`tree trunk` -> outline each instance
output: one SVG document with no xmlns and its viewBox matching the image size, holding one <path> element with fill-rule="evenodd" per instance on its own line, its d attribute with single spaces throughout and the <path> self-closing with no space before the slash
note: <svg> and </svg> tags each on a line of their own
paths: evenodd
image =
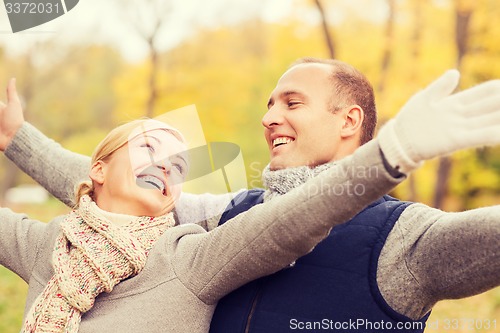
<svg viewBox="0 0 500 333">
<path fill-rule="evenodd" d="M 460 70 L 463 58 L 467 52 L 467 45 L 470 21 L 473 11 L 472 7 L 463 5 L 462 1 L 456 0 L 455 3 L 455 14 L 456 18 L 455 25 L 455 42 L 457 50 L 457 58 L 456 67 Z M 438 208 L 442 208 L 446 197 L 448 194 L 448 184 L 452 166 L 452 159 L 449 157 L 444 157 L 439 160 L 439 164 L 435 192 L 434 207 Z"/>
<path fill-rule="evenodd" d="M 137 32 L 147 45 L 149 53 L 150 71 L 147 80 L 148 96 L 145 107 L 145 117 L 153 118 L 155 109 L 160 93 L 158 86 L 157 78 L 160 64 L 160 58 L 158 48 L 155 42 L 164 23 L 168 22 L 173 12 L 172 1 L 166 0 L 127 1 L 121 0 L 115 0 L 120 7 L 130 14 L 132 23 Z"/>
<path fill-rule="evenodd" d="M 410 82 L 418 82 L 418 77 L 419 69 L 417 64 L 419 63 L 421 42 L 422 38 L 423 25 L 422 18 L 423 18 L 422 11 L 422 7 L 423 3 L 422 0 L 412 0 L 412 7 L 414 16 L 413 29 L 411 37 L 411 55 L 414 66 L 411 67 L 410 72 Z M 414 202 L 418 202 L 418 190 L 417 188 L 416 173 L 411 173 L 408 180 L 409 191 L 409 195 L 408 200 Z"/>
<path fill-rule="evenodd" d="M 384 51 L 382 56 L 381 71 L 381 75 L 377 90 L 379 94 L 383 92 L 385 88 L 388 75 L 388 71 L 392 56 L 393 47 L 394 31 L 395 5 L 395 0 L 387 0 L 389 8 L 389 15 L 386 23 L 385 34 L 385 42 Z"/>
<path fill-rule="evenodd" d="M 335 53 L 336 49 L 333 37 L 332 36 L 328 27 L 328 22 L 327 20 L 325 11 L 320 0 L 314 0 L 320 14 L 322 21 L 322 26 L 325 40 L 329 52 L 329 56 L 331 59 L 335 59 Z"/>
<path fill-rule="evenodd" d="M 29 118 L 28 114 L 30 101 L 32 100 L 34 87 L 34 79 L 36 70 L 33 66 L 31 54 L 37 52 L 30 52 L 23 60 L 25 64 L 22 73 L 22 77 L 18 79 L 18 84 L 17 88 L 21 97 L 23 102 L 24 116 L 27 120 Z M 7 190 L 17 185 L 17 182 L 21 173 L 20 169 L 12 162 L 6 159 L 2 163 L 4 173 L 2 182 L 0 182 L 0 206 L 5 205 L 5 195 Z"/>
<path fill-rule="evenodd" d="M 158 53 L 154 46 L 155 45 L 150 44 L 150 58 L 151 66 L 150 73 L 148 81 L 149 93 L 146 109 L 146 117 L 151 118 L 154 116 L 154 112 L 155 106 L 158 96 L 157 77 L 157 73 L 159 69 L 159 61 Z"/>
</svg>

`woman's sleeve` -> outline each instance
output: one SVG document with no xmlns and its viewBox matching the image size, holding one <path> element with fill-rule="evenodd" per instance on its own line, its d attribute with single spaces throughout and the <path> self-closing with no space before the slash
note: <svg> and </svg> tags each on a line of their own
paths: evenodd
<svg viewBox="0 0 500 333">
<path fill-rule="evenodd" d="M 394 178 L 387 171 L 376 140 L 361 147 L 352 155 L 336 163 L 332 168 L 285 195 L 254 207 L 208 233 L 200 233 L 178 238 L 171 246 L 175 254 L 174 265 L 177 274 L 183 283 L 204 302 L 213 304 L 226 294 L 251 280 L 276 272 L 312 250 L 314 246 L 327 236 L 331 228 L 352 218 L 366 206 L 388 192 L 405 177 Z"/>
<path fill-rule="evenodd" d="M 22 170 L 40 184 L 58 199 L 70 207 L 74 207 L 74 190 L 76 185 L 83 180 L 88 180 L 88 174 L 90 162 L 90 157 L 74 153 L 61 147 L 58 143 L 48 138 L 33 126 L 25 122 L 18 131 L 5 151 L 5 155 L 17 165 Z"/>
<path fill-rule="evenodd" d="M 4 266 L 18 275 L 24 280 L 28 282 L 30 276 L 34 266 L 39 245 L 45 233 L 47 224 L 37 221 L 28 219 L 26 215 L 15 213 L 6 208 L 0 208 L 0 264 Z"/>
<path fill-rule="evenodd" d="M 217 226 L 221 216 L 232 200 L 235 196 L 244 191 L 243 189 L 237 192 L 222 194 L 214 194 L 208 193 L 200 194 L 182 193 L 176 205 L 176 211 L 181 224 L 192 223 L 198 224 L 208 231 L 212 230 Z"/>
</svg>

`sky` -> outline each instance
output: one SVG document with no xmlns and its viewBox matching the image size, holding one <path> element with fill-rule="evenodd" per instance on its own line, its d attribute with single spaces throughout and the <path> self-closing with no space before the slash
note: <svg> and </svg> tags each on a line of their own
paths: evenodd
<svg viewBox="0 0 500 333">
<path fill-rule="evenodd" d="M 0 43 L 9 55 L 13 55 L 25 52 L 35 43 L 52 39 L 64 43 L 102 43 L 114 46 L 130 61 L 139 61 L 147 55 L 147 49 L 145 43 L 139 36 L 132 22 L 137 22 L 135 16 L 138 11 L 131 11 L 126 9 L 124 4 L 128 1 L 133 5 L 135 0 L 80 0 L 74 9 L 51 21 L 23 32 L 12 33 L 5 7 L 1 6 L 0 11 Z M 196 0 L 173 0 L 175 15 L 170 15 L 163 26 L 158 39 L 158 49 L 163 50 L 171 48 L 195 32 L 197 28 L 214 27 L 221 25 L 234 24 L 249 17 L 260 17 L 267 21 L 278 21 L 289 15 L 292 10 L 293 0 L 263 0 L 259 1 L 245 0 L 212 0 L 208 1 Z M 151 20 L 143 19 L 139 25 L 146 27 Z M 155 14 L 144 12 L 144 17 Z"/>
<path fill-rule="evenodd" d="M 12 33 L 5 7 L 0 6 L 0 42 L 9 56 L 27 52 L 35 43 L 52 39 L 62 43 L 90 43 L 111 45 L 120 51 L 126 60 L 133 62 L 141 61 L 147 54 L 147 46 L 131 22 L 137 22 L 137 10 L 127 10 L 126 3 L 136 7 L 138 3 L 144 4 L 148 0 L 80 0 L 76 7 L 62 16 L 42 25 L 22 32 Z M 320 16 L 308 0 L 172 0 L 175 15 L 169 15 L 160 33 L 157 46 L 160 51 L 164 51 L 175 46 L 201 28 L 213 28 L 218 26 L 235 24 L 249 18 L 259 17 L 268 22 L 279 22 L 293 16 L 309 22 L 318 22 Z M 334 10 L 328 12 L 330 23 L 334 24 L 351 15 L 357 15 L 374 20 L 383 20 L 388 12 L 385 0 L 364 0 L 360 1 L 340 0 L 326 0 L 323 5 L 336 6 Z M 152 22 L 148 17 L 156 13 L 143 12 L 143 19 L 139 25 L 145 27 Z M 309 10 L 304 10 L 303 3 L 309 3 Z"/>
</svg>

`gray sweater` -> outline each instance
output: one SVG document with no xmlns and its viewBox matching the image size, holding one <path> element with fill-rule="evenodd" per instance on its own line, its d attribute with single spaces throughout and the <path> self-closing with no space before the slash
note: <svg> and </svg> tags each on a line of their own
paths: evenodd
<svg viewBox="0 0 500 333">
<path fill-rule="evenodd" d="M 420 319 L 440 300 L 466 297 L 480 293 L 500 285 L 500 248 L 498 244 L 500 237 L 500 206 L 487 207 L 459 213 L 448 213 L 420 204 L 412 204 L 404 211 L 387 239 L 379 259 L 377 274 L 378 285 L 387 303 L 396 311 L 413 319 Z M 87 177 L 89 162 L 88 157 L 69 152 L 27 123 L 19 130 L 5 154 L 21 168 L 66 204 L 71 205 L 73 201 L 72 188 L 79 181 Z M 184 195 L 178 206 L 178 212 L 181 222 L 200 221 L 208 217 L 211 222 L 210 226 L 216 225 L 217 215 L 226 207 L 229 197 L 206 194 L 201 196 Z M 371 144 L 365 150 L 371 150 L 371 155 L 378 155 L 378 146 Z"/>
<path fill-rule="evenodd" d="M 97 297 L 94 307 L 82 316 L 80 332 L 208 332 L 212 314 L 218 300 L 231 291 L 248 282 L 264 275 L 273 273 L 289 265 L 299 257 L 308 253 L 319 242 L 326 237 L 332 227 L 350 219 L 370 203 L 397 185 L 404 177 L 394 178 L 387 172 L 377 142 L 372 142 L 306 184 L 268 203 L 256 206 L 232 219 L 227 223 L 208 232 L 199 225 L 188 223 L 170 229 L 159 239 L 150 253 L 145 267 L 141 273 L 118 284 L 112 292 Z M 26 312 L 54 274 L 51 261 L 54 244 L 60 230 L 61 216 L 47 224 L 29 219 L 8 209 L 0 209 L 0 263 L 16 273 L 29 284 Z M 365 190 L 361 196 L 340 196 L 334 191 L 328 190 L 328 186 L 340 186 L 363 186 Z M 354 167 L 376 168 L 368 177 L 357 178 L 350 171 Z M 14 142 L 8 151 L 18 150 Z M 54 172 L 59 179 L 64 175 Z M 39 165 L 35 170 L 48 167 Z M 61 165 L 61 160 L 57 159 L 56 165 Z"/>
</svg>

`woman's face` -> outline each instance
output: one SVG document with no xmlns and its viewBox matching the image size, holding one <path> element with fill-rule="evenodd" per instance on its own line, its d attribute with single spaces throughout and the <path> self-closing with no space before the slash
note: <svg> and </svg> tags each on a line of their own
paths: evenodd
<svg viewBox="0 0 500 333">
<path fill-rule="evenodd" d="M 149 126 L 131 134 L 127 144 L 115 151 L 106 162 L 102 162 L 103 183 L 96 199 L 98 205 L 103 209 L 118 213 L 140 216 L 158 216 L 163 215 L 171 211 L 180 195 L 183 181 L 187 173 L 188 165 L 185 154 L 186 146 L 172 133 L 160 127 L 156 128 Z"/>
</svg>

